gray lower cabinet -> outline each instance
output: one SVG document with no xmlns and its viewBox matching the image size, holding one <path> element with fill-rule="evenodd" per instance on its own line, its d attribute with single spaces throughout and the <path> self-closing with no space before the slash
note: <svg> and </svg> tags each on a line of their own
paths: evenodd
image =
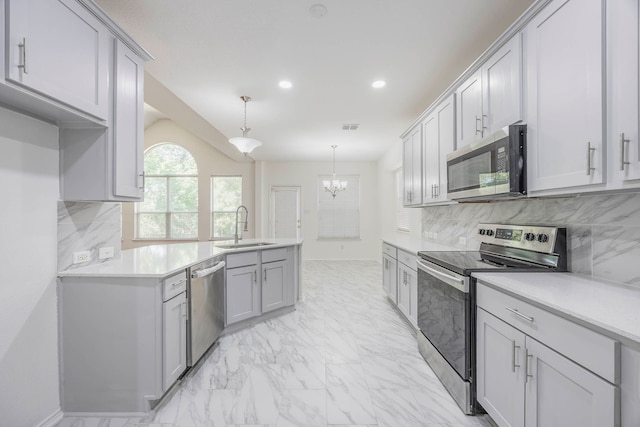
<svg viewBox="0 0 640 427">
<path fill-rule="evenodd" d="M 255 264 L 247 266 L 228 269 L 226 275 L 226 324 L 230 324 L 260 315 L 258 276 L 258 266 Z"/>
<path fill-rule="evenodd" d="M 619 342 L 539 308 L 478 283 L 477 338 L 477 400 L 499 426 L 519 427 L 558 426 L 612 427 L 620 425 L 620 381 Z"/>
<path fill-rule="evenodd" d="M 166 390 L 172 385 L 187 368 L 187 356 L 186 352 L 187 348 L 187 331 L 186 322 L 188 310 L 187 305 L 186 291 L 163 303 L 163 389 Z"/>
<path fill-rule="evenodd" d="M 227 255 L 226 306 L 226 324 L 228 325 L 248 319 L 253 318 L 277 309 L 294 305 L 296 282 L 294 271 L 296 246 L 287 247 L 240 253 Z"/>
<path fill-rule="evenodd" d="M 147 413 L 186 368 L 186 270 L 164 278 L 142 277 L 60 277 L 58 286 L 61 378 L 61 405 L 65 415 L 77 413 L 118 413 L 122 414 Z"/>
<path fill-rule="evenodd" d="M 397 264 L 397 260 L 389 255 L 383 253 L 383 287 L 389 298 L 396 304 L 398 300 L 398 281 Z"/>
</svg>

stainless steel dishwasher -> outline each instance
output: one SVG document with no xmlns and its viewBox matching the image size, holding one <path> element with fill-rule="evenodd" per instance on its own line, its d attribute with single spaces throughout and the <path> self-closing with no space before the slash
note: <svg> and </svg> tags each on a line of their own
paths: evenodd
<svg viewBox="0 0 640 427">
<path fill-rule="evenodd" d="M 187 289 L 187 297 L 189 308 L 189 314 L 187 328 L 187 367 L 193 367 L 221 334 L 224 327 L 224 268 L 225 264 L 222 257 L 213 258 L 191 267 L 188 272 L 189 282 Z"/>
</svg>

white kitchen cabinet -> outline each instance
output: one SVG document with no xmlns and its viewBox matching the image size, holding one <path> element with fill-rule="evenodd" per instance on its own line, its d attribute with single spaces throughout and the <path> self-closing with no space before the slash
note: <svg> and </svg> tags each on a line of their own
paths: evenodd
<svg viewBox="0 0 640 427">
<path fill-rule="evenodd" d="M 604 27 L 604 0 L 553 0 L 530 21 L 525 28 L 527 81 L 528 167 L 528 184 L 530 192 L 561 189 L 565 192 L 576 191 L 576 187 L 600 184 L 604 183 L 604 122 L 603 118 Z"/>
<path fill-rule="evenodd" d="M 409 132 L 403 140 L 403 173 L 404 183 L 403 206 L 419 206 L 422 202 L 422 127 L 418 125 Z"/>
<path fill-rule="evenodd" d="M 409 253 L 402 250 L 398 250 L 398 264 L 397 268 L 398 274 L 397 284 L 398 288 L 398 292 L 397 305 L 399 309 L 411 323 L 415 327 L 417 327 L 417 271 L 415 255 Z"/>
<path fill-rule="evenodd" d="M 7 69 L 6 80 L 87 113 L 99 119 L 107 120 L 109 107 L 109 47 L 110 34 L 106 26 L 84 7 L 74 0 L 7 0 Z"/>
<path fill-rule="evenodd" d="M 423 179 L 423 194 L 422 198 L 423 204 L 439 203 L 447 200 L 447 180 L 446 155 L 455 150 L 455 97 L 452 95 L 437 106 L 434 110 L 423 122 Z"/>
<path fill-rule="evenodd" d="M 260 315 L 260 292 L 258 280 L 258 264 L 229 269 L 226 271 L 226 325 L 230 324 L 254 317 Z"/>
<path fill-rule="evenodd" d="M 482 138 L 482 74 L 480 69 L 458 87 L 455 93 L 457 104 L 457 112 L 456 116 L 457 120 L 457 149 L 461 148 L 477 140 Z"/>
<path fill-rule="evenodd" d="M 393 302 L 397 304 L 398 298 L 398 283 L 397 262 L 395 258 L 383 253 L 383 288 L 388 296 Z"/>
<path fill-rule="evenodd" d="M 288 288 L 291 283 L 288 264 L 285 260 L 262 263 L 262 272 L 263 274 L 261 287 L 262 293 L 262 314 L 288 305 Z"/>
<path fill-rule="evenodd" d="M 640 8 L 637 0 L 619 0 L 607 2 L 607 73 L 608 95 L 608 120 L 607 163 L 608 169 L 607 188 L 616 189 L 640 186 L 640 139 L 639 107 L 640 101 L 639 88 L 640 71 L 639 67 L 640 53 Z"/>
<path fill-rule="evenodd" d="M 184 292 L 163 303 L 163 389 L 168 390 L 171 386 L 186 369 L 187 367 L 186 353 L 187 347 L 187 304 L 186 292 Z"/>
<path fill-rule="evenodd" d="M 60 365 L 64 380 L 61 384 L 61 406 L 64 413 L 115 413 L 124 414 L 149 412 L 155 401 L 161 398 L 186 368 L 186 270 L 163 278 L 106 276 L 100 277 L 66 276 L 59 279 L 58 291 L 60 338 Z"/>
<path fill-rule="evenodd" d="M 516 34 L 490 57 L 475 73 L 459 86 L 456 91 L 457 149 L 463 147 L 501 128 L 522 120 L 522 40 L 520 34 Z"/>
<path fill-rule="evenodd" d="M 620 419 L 620 388 L 616 385 L 620 379 L 619 343 L 596 332 L 487 286 L 483 283 L 477 283 L 477 400 L 499 426 L 524 426 L 528 427 L 559 426 L 618 426 Z"/>
<path fill-rule="evenodd" d="M 64 128 L 60 129 L 61 195 L 63 200 L 117 201 L 141 201 L 144 193 L 143 116 L 143 60 L 120 40 L 111 38 L 112 43 L 113 69 L 111 108 L 108 127 L 78 129 L 74 128 Z"/>
</svg>

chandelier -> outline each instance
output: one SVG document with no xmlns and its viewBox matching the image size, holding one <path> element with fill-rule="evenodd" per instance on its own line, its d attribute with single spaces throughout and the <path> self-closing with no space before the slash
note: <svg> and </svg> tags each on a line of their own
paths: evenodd
<svg viewBox="0 0 640 427">
<path fill-rule="evenodd" d="M 343 191 L 347 189 L 347 181 L 339 180 L 336 178 L 335 167 L 335 153 L 336 145 L 332 145 L 333 151 L 333 171 L 331 180 L 324 180 L 322 181 L 325 191 L 329 192 L 335 200 L 337 192 Z"/>
<path fill-rule="evenodd" d="M 262 145 L 262 143 L 255 139 L 247 137 L 248 132 L 252 129 L 247 127 L 246 122 L 246 110 L 247 102 L 251 101 L 251 98 L 248 96 L 240 96 L 244 103 L 244 125 L 240 128 L 242 132 L 242 137 L 238 137 L 230 138 L 229 141 L 232 144 L 241 152 L 246 156 L 254 150 L 257 147 Z"/>
</svg>

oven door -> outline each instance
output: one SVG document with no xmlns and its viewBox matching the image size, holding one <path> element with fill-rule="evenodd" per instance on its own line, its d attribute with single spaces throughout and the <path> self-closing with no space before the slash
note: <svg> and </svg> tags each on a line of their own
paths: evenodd
<svg viewBox="0 0 640 427">
<path fill-rule="evenodd" d="M 431 344 L 457 373 L 463 380 L 470 381 L 472 365 L 472 308 L 469 283 L 469 277 L 461 276 L 451 271 L 422 259 L 418 259 L 418 310 L 417 317 L 419 329 Z"/>
</svg>

